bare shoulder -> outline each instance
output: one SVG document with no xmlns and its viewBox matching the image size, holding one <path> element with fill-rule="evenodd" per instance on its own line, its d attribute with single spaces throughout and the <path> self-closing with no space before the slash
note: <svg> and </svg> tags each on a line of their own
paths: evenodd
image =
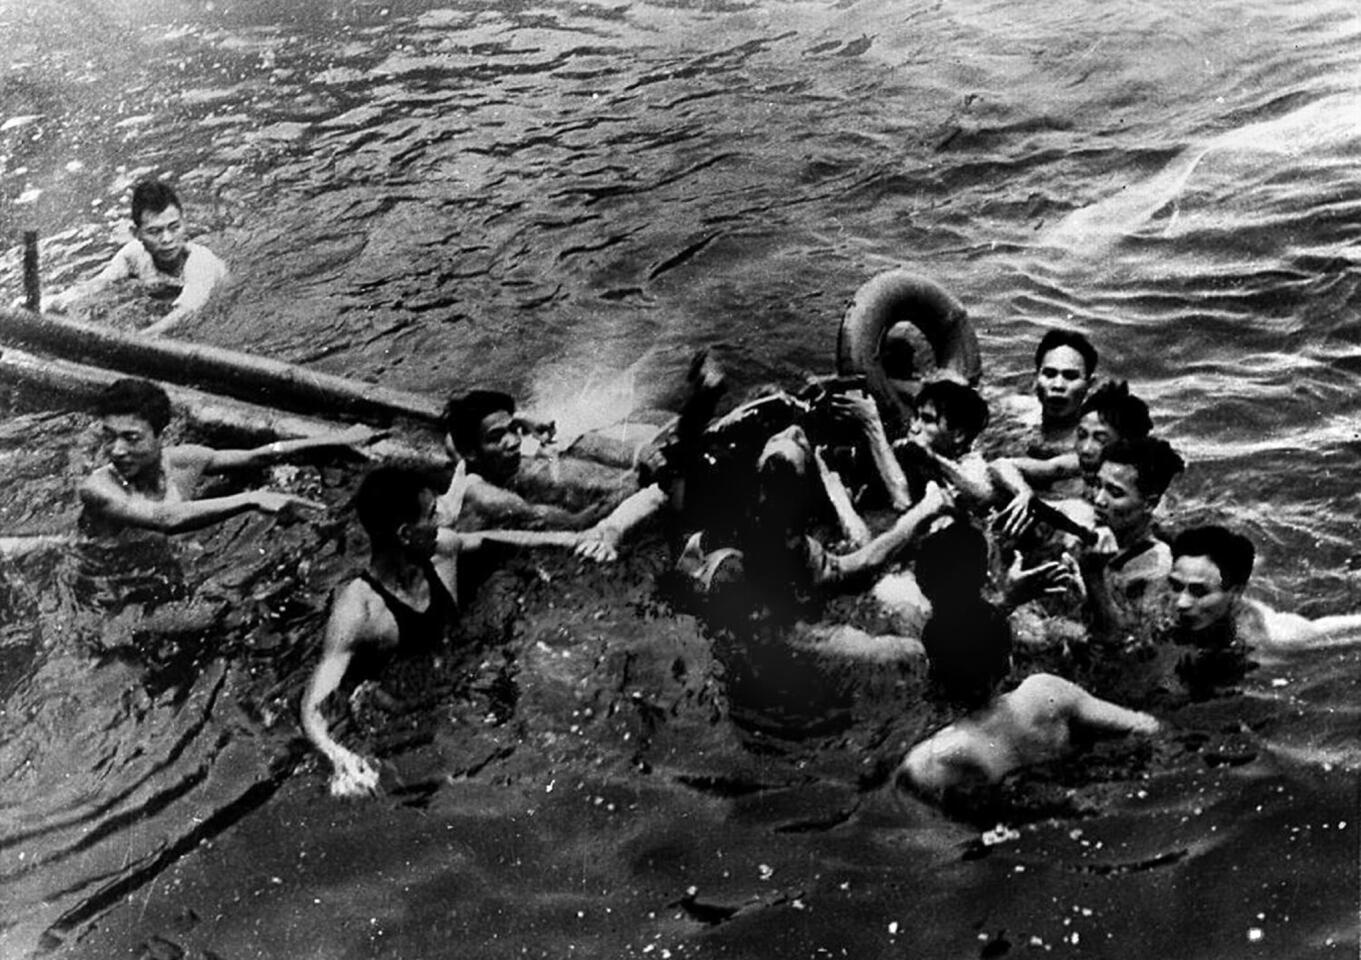
<svg viewBox="0 0 1361 960">
<path fill-rule="evenodd" d="M 326 641 L 327 647 L 351 649 L 366 643 L 396 641 L 397 625 L 382 599 L 367 580 L 355 576 L 337 591 L 332 604 Z"/>
<path fill-rule="evenodd" d="M 1087 694 L 1076 684 L 1050 673 L 1038 673 L 1027 676 L 1017 688 L 1005 696 L 1008 705 L 1013 711 L 1033 715 L 1050 715 L 1071 712 Z"/>
</svg>

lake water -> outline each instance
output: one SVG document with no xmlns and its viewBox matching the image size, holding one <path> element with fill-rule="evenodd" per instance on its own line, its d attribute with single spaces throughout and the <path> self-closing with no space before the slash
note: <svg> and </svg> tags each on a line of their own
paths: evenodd
<svg viewBox="0 0 1361 960">
<path fill-rule="evenodd" d="M 1163 508 L 1167 523 L 1229 519 L 1260 544 L 1255 594 L 1311 616 L 1361 607 L 1357 477 L 1361 462 L 1361 82 L 1361 17 L 1353 2 L 892 2 L 228 2 L 0 0 L 0 222 L 42 232 L 45 285 L 53 290 L 97 268 L 120 238 L 129 184 L 153 171 L 175 182 L 196 232 L 232 264 L 235 284 L 182 335 L 433 395 L 477 385 L 506 387 L 570 428 L 605 422 L 631 407 L 672 404 L 692 350 L 716 342 L 739 386 L 829 371 L 844 304 L 867 277 L 900 264 L 935 278 L 964 300 L 979 330 L 990 397 L 1026 389 L 1034 340 L 1051 323 L 1079 326 L 1099 345 L 1103 372 L 1130 379 L 1190 464 Z M 655 598 L 659 549 L 614 569 L 584 569 L 560 557 L 519 558 L 485 585 L 475 653 L 422 680 L 429 696 L 418 718 L 376 724 L 390 789 L 368 804 L 332 801 L 292 719 L 331 589 L 363 560 L 343 521 L 285 528 L 247 517 L 183 544 L 188 577 L 227 599 L 207 628 L 168 633 L 150 659 L 119 656 L 139 642 L 136 622 L 107 623 L 82 596 L 80 558 L 65 556 L 0 565 L 0 956 L 113 957 L 996 957 L 1006 955 L 1265 957 L 1357 955 L 1361 655 L 1321 654 L 1257 670 L 1243 695 L 1182 711 L 1151 749 L 1110 748 L 1045 775 L 1064 811 L 1018 816 L 1006 843 L 883 788 L 882 768 L 945 716 L 915 703 L 911 672 L 725 649 Z M 16 416 L 0 430 L 4 533 L 70 524 L 84 418 L 54 412 Z M 331 464 L 293 477 L 339 509 L 352 487 L 353 470 Z M 0 269 L 6 300 L 19 292 L 15 245 Z"/>
</svg>

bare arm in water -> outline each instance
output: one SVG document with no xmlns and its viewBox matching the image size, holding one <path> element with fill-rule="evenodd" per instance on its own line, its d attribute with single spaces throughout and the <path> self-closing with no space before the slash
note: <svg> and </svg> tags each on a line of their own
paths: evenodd
<svg viewBox="0 0 1361 960">
<path fill-rule="evenodd" d="M 254 490 L 225 496 L 193 500 L 153 500 L 130 491 L 121 486 L 108 470 L 102 470 L 88 478 L 80 487 L 79 494 L 84 506 L 98 516 L 126 525 L 151 529 L 166 533 L 175 533 L 196 529 L 250 510 L 274 514 L 288 514 L 302 509 L 323 511 L 326 505 L 290 494 L 266 490 Z"/>
<path fill-rule="evenodd" d="M 329 791 L 336 796 L 359 796 L 375 793 L 378 785 L 378 772 L 371 762 L 341 745 L 330 735 L 327 723 L 321 711 L 322 703 L 340 686 L 356 650 L 367 643 L 397 643 L 397 625 L 381 600 L 367 583 L 357 579 L 348 583 L 337 595 L 332 605 L 324 636 L 322 658 L 313 673 L 301 704 L 301 722 L 307 737 L 333 765 Z"/>
<path fill-rule="evenodd" d="M 1310 619 L 1297 614 L 1281 612 L 1254 600 L 1244 599 L 1237 625 L 1240 638 L 1254 649 L 1269 654 L 1286 654 L 1299 651 L 1361 645 L 1361 613 L 1333 615 Z"/>
<path fill-rule="evenodd" d="M 363 796 L 377 792 L 378 772 L 371 762 L 340 744 L 331 735 L 321 708 L 328 697 L 339 688 L 356 652 L 365 646 L 386 647 L 399 641 L 398 625 L 381 597 L 361 578 L 347 583 L 334 598 L 324 635 L 322 657 L 312 675 L 301 702 L 300 713 L 302 726 L 307 737 L 332 764 L 330 791 L 334 796 Z M 481 543 L 480 536 L 459 534 L 441 528 L 434 534 L 435 570 L 447 587 L 453 580 L 452 558 L 460 552 L 477 548 Z"/>
</svg>

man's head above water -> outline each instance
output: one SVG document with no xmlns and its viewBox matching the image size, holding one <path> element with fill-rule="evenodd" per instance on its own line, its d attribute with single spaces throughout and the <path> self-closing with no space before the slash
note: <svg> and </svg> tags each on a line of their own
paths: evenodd
<svg viewBox="0 0 1361 960">
<path fill-rule="evenodd" d="M 1255 548 L 1248 538 L 1221 526 L 1209 525 L 1186 529 L 1172 543 L 1173 568 L 1168 577 L 1169 592 L 1177 627 L 1184 631 L 1197 633 L 1225 623 L 1231 615 L 1250 577 L 1255 559 Z"/>
<path fill-rule="evenodd" d="M 158 180 L 145 180 L 136 184 L 132 192 L 131 211 L 135 234 L 156 263 L 162 267 L 177 264 L 185 254 L 186 237 L 182 205 L 173 189 Z"/>
<path fill-rule="evenodd" d="M 159 465 L 161 456 L 161 435 L 170 421 L 171 407 L 168 396 L 160 386 L 145 380 L 126 378 L 112 382 L 100 395 L 95 404 L 95 415 L 100 418 L 104 444 L 110 461 L 116 472 L 126 480 L 131 480 L 149 468 Z"/>
<path fill-rule="evenodd" d="M 989 422 L 989 412 L 986 402 L 975 390 L 963 384 L 948 380 L 938 380 L 926 384 L 916 397 L 916 408 L 910 430 L 917 442 L 943 456 L 954 459 L 964 454 Z"/>
<path fill-rule="evenodd" d="M 1151 523 L 1154 512 L 1173 479 L 1184 470 L 1184 462 L 1167 442 L 1159 438 L 1146 437 L 1138 440 L 1121 440 L 1111 444 L 1104 450 L 1096 478 L 1092 501 L 1101 523 L 1111 529 L 1122 542 L 1143 535 Z"/>
<path fill-rule="evenodd" d="M 1075 422 L 1090 387 L 1098 362 L 1098 352 L 1084 334 L 1076 331 L 1057 329 L 1051 329 L 1042 337 L 1035 354 L 1035 393 L 1041 405 L 1044 421 Z"/>
<path fill-rule="evenodd" d="M 1142 440 L 1151 432 L 1152 423 L 1147 404 L 1131 394 L 1126 381 L 1111 381 L 1103 384 L 1089 394 L 1081 407 L 1075 443 L 1080 469 L 1086 474 L 1095 474 L 1099 466 L 1105 449 L 1113 442 Z"/>
<path fill-rule="evenodd" d="M 355 497 L 354 505 L 359 520 L 375 550 L 409 549 L 422 556 L 428 555 L 433 548 L 435 495 L 422 472 L 398 467 L 379 467 L 365 476 Z"/>
<path fill-rule="evenodd" d="M 445 408 L 442 419 L 447 445 L 453 447 L 453 452 L 467 460 L 471 468 L 493 480 L 509 478 L 515 474 L 520 462 L 520 436 L 515 421 L 515 401 L 510 395 L 499 391 L 476 389 L 450 399 Z"/>
</svg>

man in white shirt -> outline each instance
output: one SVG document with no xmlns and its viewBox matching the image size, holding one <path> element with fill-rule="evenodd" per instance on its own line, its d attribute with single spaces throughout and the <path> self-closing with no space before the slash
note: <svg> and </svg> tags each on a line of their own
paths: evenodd
<svg viewBox="0 0 1361 960">
<path fill-rule="evenodd" d="M 135 239 L 123 245 L 108 264 L 94 277 L 48 299 L 44 307 L 51 312 L 63 312 L 72 304 L 120 280 L 135 278 L 156 299 L 174 299 L 170 313 L 142 330 L 144 334 L 159 335 L 171 329 L 206 304 L 215 287 L 228 275 L 226 264 L 204 246 L 187 240 L 181 202 L 173 190 L 158 180 L 141 181 L 134 187 L 131 208 Z"/>
</svg>

